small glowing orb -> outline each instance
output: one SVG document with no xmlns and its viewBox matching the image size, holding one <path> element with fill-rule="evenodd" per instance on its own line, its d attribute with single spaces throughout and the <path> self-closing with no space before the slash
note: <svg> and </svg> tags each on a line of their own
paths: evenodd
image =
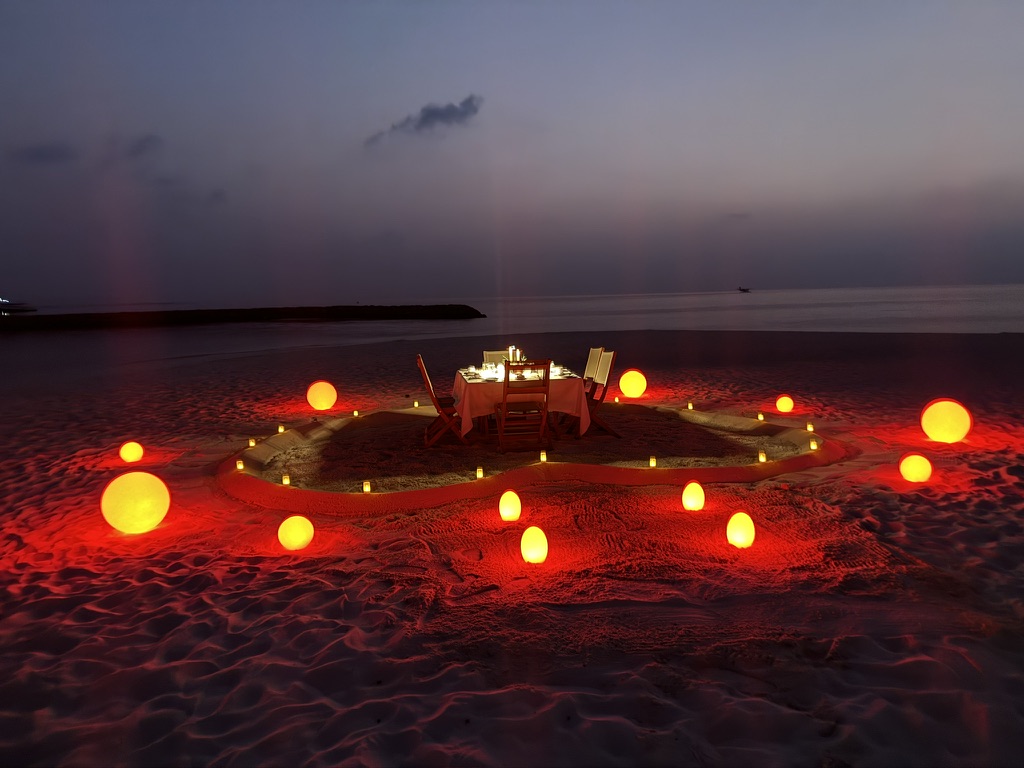
<svg viewBox="0 0 1024 768">
<path fill-rule="evenodd" d="M 781 413 L 787 413 L 792 411 L 794 406 L 794 401 L 792 397 L 783 393 L 776 399 L 776 408 Z"/>
<path fill-rule="evenodd" d="M 623 395 L 630 398 L 637 398 L 643 395 L 647 387 L 647 381 L 644 375 L 638 370 L 631 369 L 624 372 L 620 378 L 619 383 L 619 388 Z"/>
<path fill-rule="evenodd" d="M 536 526 L 530 526 L 523 534 L 521 541 L 521 550 L 523 558 L 526 562 L 533 563 L 543 563 L 546 559 L 548 552 L 548 544 L 546 536 L 542 530 Z"/>
<path fill-rule="evenodd" d="M 164 518 L 169 508 L 170 494 L 164 482 L 154 475 L 146 472 L 136 471 L 118 476 L 107 485 L 101 497 L 101 512 L 108 523 L 117 530 L 129 534 L 135 534 L 147 532 L 155 528 Z"/>
<path fill-rule="evenodd" d="M 932 474 L 932 466 L 929 460 L 920 454 L 910 453 L 901 458 L 899 465 L 899 470 L 904 479 L 910 482 L 917 482 L 922 483 L 928 481 Z"/>
<path fill-rule="evenodd" d="M 314 528 L 311 522 L 305 517 L 301 515 L 295 515 L 289 517 L 282 522 L 278 530 L 278 538 L 282 546 L 288 550 L 299 550 L 305 548 L 311 541 L 314 535 Z"/>
<path fill-rule="evenodd" d="M 321 411 L 329 409 L 334 406 L 337 400 L 337 389 L 330 383 L 323 380 L 319 380 L 312 383 L 307 389 L 306 398 L 311 407 L 317 410 Z"/>
<path fill-rule="evenodd" d="M 518 520 L 521 514 L 521 501 L 515 491 L 511 490 L 507 490 L 501 496 L 499 502 L 499 513 L 503 521 L 514 521 Z"/>
<path fill-rule="evenodd" d="M 119 452 L 120 458 L 127 463 L 133 463 L 139 461 L 143 457 L 144 451 L 143 447 L 138 442 L 132 441 L 128 441 L 121 445 Z"/>
<path fill-rule="evenodd" d="M 955 400 L 942 398 L 935 400 L 926 405 L 921 414 L 921 426 L 928 437 L 938 442 L 949 443 L 959 442 L 968 434 L 972 427 L 972 418 L 970 413 L 962 404 Z"/>
<path fill-rule="evenodd" d="M 754 524 L 750 516 L 746 513 L 741 511 L 734 514 L 730 519 L 727 526 L 727 538 L 730 544 L 738 548 L 747 548 L 751 546 L 755 537 L 755 531 Z"/>
<path fill-rule="evenodd" d="M 691 481 L 684 486 L 682 493 L 682 503 L 685 510 L 695 511 L 703 509 L 705 502 L 705 492 L 699 482 Z"/>
</svg>

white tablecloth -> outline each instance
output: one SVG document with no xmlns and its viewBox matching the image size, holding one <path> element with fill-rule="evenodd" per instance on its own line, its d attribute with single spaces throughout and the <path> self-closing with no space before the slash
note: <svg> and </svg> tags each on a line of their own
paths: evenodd
<svg viewBox="0 0 1024 768">
<path fill-rule="evenodd" d="M 501 402 L 503 391 L 503 380 L 467 379 L 461 371 L 456 373 L 453 392 L 456 401 L 455 409 L 461 418 L 463 436 L 473 428 L 475 417 L 493 415 L 496 404 Z M 548 405 L 548 410 L 565 413 L 580 417 L 580 434 L 586 432 L 590 424 L 589 410 L 587 406 L 583 379 L 579 377 L 552 377 L 550 381 Z"/>
</svg>

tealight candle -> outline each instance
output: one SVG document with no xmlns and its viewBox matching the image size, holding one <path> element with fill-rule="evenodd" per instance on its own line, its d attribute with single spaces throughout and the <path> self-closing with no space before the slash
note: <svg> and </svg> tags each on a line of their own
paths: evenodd
<svg viewBox="0 0 1024 768">
<path fill-rule="evenodd" d="M 547 455 L 546 450 L 541 450 L 540 453 L 540 461 L 542 462 L 546 462 L 547 460 Z"/>
<path fill-rule="evenodd" d="M 617 403 L 619 403 L 619 397 L 617 396 L 614 397 L 614 402 Z"/>
<path fill-rule="evenodd" d="M 809 432 L 814 432 L 814 427 L 812 422 L 808 421 L 806 424 L 806 430 Z"/>
<path fill-rule="evenodd" d="M 371 491 L 371 485 L 370 481 L 363 481 L 362 487 L 364 493 L 370 493 Z"/>
<path fill-rule="evenodd" d="M 256 439 L 254 438 L 250 438 L 249 437 L 248 442 L 249 447 L 254 447 L 256 444 Z"/>
<path fill-rule="evenodd" d="M 652 467 L 656 467 L 657 463 L 657 461 L 656 456 L 651 455 L 649 459 L 649 466 Z"/>
<path fill-rule="evenodd" d="M 236 469 L 239 470 L 244 470 L 244 461 L 240 459 L 236 461 Z"/>
<path fill-rule="evenodd" d="M 693 410 L 694 408 L 693 402 L 692 401 L 688 401 L 687 406 L 688 410 Z"/>
<path fill-rule="evenodd" d="M 813 451 L 818 449 L 818 440 L 812 437 L 809 442 L 809 449 Z"/>
<path fill-rule="evenodd" d="M 765 463 L 767 460 L 766 452 L 762 450 L 758 452 L 758 461 L 761 463 Z"/>
<path fill-rule="evenodd" d="M 419 407 L 419 401 L 414 401 L 413 405 L 415 409 Z"/>
<path fill-rule="evenodd" d="M 283 424 L 279 424 L 278 427 L 278 433 L 284 433 L 285 431 L 285 427 Z"/>
<path fill-rule="evenodd" d="M 764 417 L 763 412 L 758 411 L 757 415 L 757 419 L 760 421 L 764 421 Z"/>
<path fill-rule="evenodd" d="M 483 478 L 484 474 L 484 470 L 482 466 L 478 466 L 476 469 L 476 475 L 477 479 Z"/>
<path fill-rule="evenodd" d="M 290 475 L 285 473 L 282 477 L 282 485 L 289 486 L 290 484 Z"/>
<path fill-rule="evenodd" d="M 357 417 L 359 416 L 359 412 L 358 410 L 354 410 L 353 413 L 353 417 Z"/>
</svg>

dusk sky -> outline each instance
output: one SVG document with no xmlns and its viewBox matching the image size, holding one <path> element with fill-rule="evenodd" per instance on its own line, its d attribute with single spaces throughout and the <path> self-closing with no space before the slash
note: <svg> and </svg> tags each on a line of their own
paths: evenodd
<svg viewBox="0 0 1024 768">
<path fill-rule="evenodd" d="M 419 302 L 458 297 L 809 287 L 1024 282 L 1024 2 L 905 0 L 897 2 L 351 2 L 0 0 L 0 294 L 39 304 L 186 302 L 218 306 Z"/>
</svg>

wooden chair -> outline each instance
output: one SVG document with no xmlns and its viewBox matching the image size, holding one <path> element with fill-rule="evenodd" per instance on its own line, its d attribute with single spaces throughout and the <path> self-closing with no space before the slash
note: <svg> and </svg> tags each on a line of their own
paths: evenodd
<svg viewBox="0 0 1024 768">
<path fill-rule="evenodd" d="M 604 350 L 602 346 L 595 348 L 590 348 L 586 365 L 583 375 L 584 385 L 585 391 L 589 391 L 593 384 L 594 377 L 595 377 L 601 356 Z"/>
<path fill-rule="evenodd" d="M 551 359 L 516 363 L 506 363 L 502 399 L 495 407 L 499 447 L 501 452 L 511 449 L 536 449 L 550 447 L 551 439 L 548 422 L 548 402 Z M 531 378 L 518 378 L 527 371 L 535 372 Z"/>
<path fill-rule="evenodd" d="M 587 393 L 586 401 L 590 417 L 590 428 L 587 433 L 592 432 L 595 428 L 600 429 L 620 439 L 620 434 L 610 426 L 598 415 L 598 411 L 606 396 L 609 389 L 609 382 L 614 365 L 616 353 L 612 351 L 603 351 L 601 356 L 591 389 Z"/>
<path fill-rule="evenodd" d="M 503 363 L 508 355 L 508 350 L 485 350 L 483 353 L 483 362 L 485 363 L 492 362 L 496 364 Z"/>
<path fill-rule="evenodd" d="M 426 427 L 424 434 L 425 445 L 429 447 L 435 443 L 450 430 L 464 445 L 468 442 L 462 434 L 461 422 L 454 407 L 454 398 L 445 396 L 439 397 L 435 392 L 421 355 L 417 354 L 417 364 L 421 373 L 427 392 L 438 415 L 431 424 Z"/>
</svg>

